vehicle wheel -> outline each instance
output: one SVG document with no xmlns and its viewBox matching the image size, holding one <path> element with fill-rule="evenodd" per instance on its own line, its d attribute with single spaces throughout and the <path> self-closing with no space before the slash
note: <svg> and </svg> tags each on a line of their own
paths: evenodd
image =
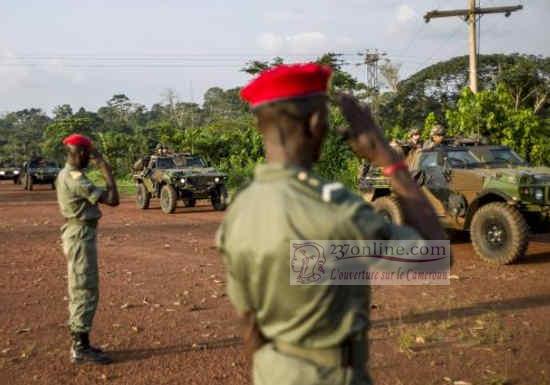
<svg viewBox="0 0 550 385">
<path fill-rule="evenodd" d="M 137 185 L 136 198 L 136 203 L 138 208 L 143 209 L 148 209 L 150 204 L 151 194 L 142 183 L 141 185 L 141 183 Z"/>
<path fill-rule="evenodd" d="M 401 206 L 400 202 L 395 197 L 391 196 L 384 196 L 377 199 L 372 203 L 374 210 L 385 218 L 389 222 L 395 224 L 400 225 L 404 223 L 404 215 Z"/>
<path fill-rule="evenodd" d="M 13 183 L 16 184 L 18 183 L 18 179 L 16 176 L 13 180 Z"/>
<path fill-rule="evenodd" d="M 494 202 L 481 207 L 474 215 L 470 228 L 471 238 L 474 250 L 483 260 L 491 263 L 500 265 L 513 263 L 519 258 L 523 256 L 527 248 L 528 242 L 528 226 L 522 214 L 515 208 L 503 202 Z"/>
<path fill-rule="evenodd" d="M 184 202 L 184 206 L 187 207 L 195 207 L 196 203 L 196 199 L 192 198 L 188 199 L 185 199 Z"/>
<path fill-rule="evenodd" d="M 160 202 L 161 208 L 164 213 L 173 213 L 175 210 L 177 202 L 177 193 L 174 187 L 170 185 L 164 185 L 161 190 L 160 195 Z"/>
<path fill-rule="evenodd" d="M 228 201 L 228 194 L 225 186 L 222 185 L 217 188 L 216 192 L 212 195 L 211 200 L 212 205 L 216 211 L 222 211 L 226 209 Z"/>
</svg>

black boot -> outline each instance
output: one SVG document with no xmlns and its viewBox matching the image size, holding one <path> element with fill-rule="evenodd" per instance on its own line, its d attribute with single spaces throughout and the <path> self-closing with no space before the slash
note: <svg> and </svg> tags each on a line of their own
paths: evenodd
<svg viewBox="0 0 550 385">
<path fill-rule="evenodd" d="M 102 350 L 94 347 L 90 345 L 89 340 L 89 333 L 71 333 L 72 338 L 71 357 L 71 362 L 76 363 L 87 363 L 104 364 L 108 364 L 112 362 L 111 358 L 105 354 Z"/>
</svg>

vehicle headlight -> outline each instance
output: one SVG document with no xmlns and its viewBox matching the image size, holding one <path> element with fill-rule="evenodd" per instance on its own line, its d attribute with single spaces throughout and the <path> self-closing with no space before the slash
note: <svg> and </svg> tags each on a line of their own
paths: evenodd
<svg viewBox="0 0 550 385">
<path fill-rule="evenodd" d="M 0 171 L 0 175 L 5 175 L 5 172 L 4 171 Z"/>
<path fill-rule="evenodd" d="M 180 180 L 181 184 L 185 184 L 186 180 L 185 178 L 181 178 Z"/>
<path fill-rule="evenodd" d="M 219 183 L 220 182 L 220 178 L 219 177 L 215 177 L 214 180 L 215 183 Z"/>
<path fill-rule="evenodd" d="M 14 170 L 14 172 L 13 173 L 17 175 L 19 174 L 19 170 Z"/>
<path fill-rule="evenodd" d="M 534 196 L 536 200 L 541 201 L 544 199 L 544 190 L 541 188 L 536 188 L 534 191 Z"/>
</svg>

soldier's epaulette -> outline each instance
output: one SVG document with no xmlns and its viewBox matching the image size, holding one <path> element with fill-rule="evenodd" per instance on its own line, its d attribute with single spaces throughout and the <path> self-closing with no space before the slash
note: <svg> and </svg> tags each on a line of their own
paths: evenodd
<svg viewBox="0 0 550 385">
<path fill-rule="evenodd" d="M 346 200 L 349 196 L 349 192 L 341 182 L 326 182 L 315 176 L 308 174 L 308 172 L 303 170 L 296 173 L 296 179 L 303 185 L 307 186 L 316 192 L 321 200 L 327 203 L 337 203 Z"/>
</svg>

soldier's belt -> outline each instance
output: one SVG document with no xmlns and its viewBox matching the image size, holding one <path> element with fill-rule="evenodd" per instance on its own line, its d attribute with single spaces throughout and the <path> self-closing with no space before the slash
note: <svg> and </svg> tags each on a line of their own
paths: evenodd
<svg viewBox="0 0 550 385">
<path fill-rule="evenodd" d="M 282 341 L 273 341 L 275 348 L 280 352 L 312 362 L 323 367 L 363 367 L 365 360 L 365 340 L 362 338 L 351 338 L 340 346 L 335 348 L 318 349 L 312 348 L 305 348 Z"/>
<path fill-rule="evenodd" d="M 83 220 L 75 218 L 69 218 L 65 221 L 67 225 L 77 225 L 84 226 L 97 227 L 98 221 L 98 219 Z"/>
</svg>

